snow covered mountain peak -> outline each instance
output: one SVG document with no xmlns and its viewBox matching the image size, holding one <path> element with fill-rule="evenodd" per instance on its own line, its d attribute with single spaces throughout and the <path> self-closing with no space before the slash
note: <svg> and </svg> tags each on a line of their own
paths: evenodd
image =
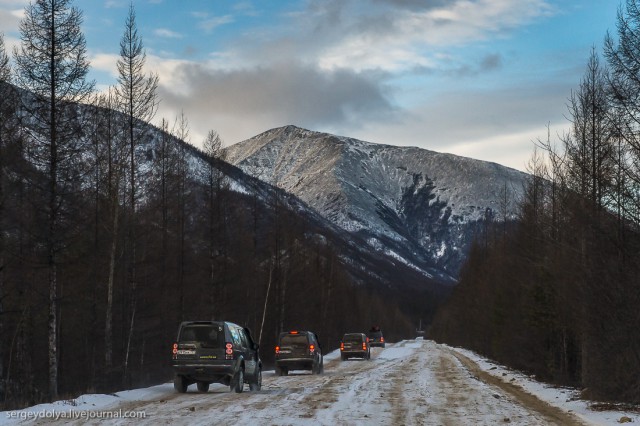
<svg viewBox="0 0 640 426">
<path fill-rule="evenodd" d="M 413 147 L 403 147 L 373 143 L 304 129 L 293 126 L 285 126 L 268 131 L 227 148 L 227 160 L 250 174 L 294 194 L 325 217 L 346 231 L 358 234 L 373 248 L 421 270 L 428 271 L 435 267 L 455 276 L 480 223 L 485 219 L 498 220 L 511 219 L 515 214 L 516 202 L 521 196 L 527 176 L 523 173 L 497 164 Z"/>
</svg>

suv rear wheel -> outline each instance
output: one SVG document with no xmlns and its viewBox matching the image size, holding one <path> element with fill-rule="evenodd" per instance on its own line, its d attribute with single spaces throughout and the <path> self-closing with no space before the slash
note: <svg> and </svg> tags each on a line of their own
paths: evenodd
<svg viewBox="0 0 640 426">
<path fill-rule="evenodd" d="M 288 374 L 288 369 L 285 367 L 278 367 L 278 365 L 275 369 L 275 372 L 277 376 L 287 376 Z"/>
<path fill-rule="evenodd" d="M 197 383 L 197 387 L 198 391 L 204 393 L 208 392 L 209 388 L 209 384 L 208 382 L 198 381 Z"/>
<path fill-rule="evenodd" d="M 235 391 L 237 393 L 242 393 L 244 386 L 244 372 L 243 368 L 240 368 L 235 376 L 231 381 L 230 388 L 231 391 Z"/>
<path fill-rule="evenodd" d="M 183 376 L 177 375 L 174 378 L 174 388 L 177 392 L 181 393 L 185 393 L 187 390 L 188 384 L 186 380 Z"/>
<path fill-rule="evenodd" d="M 261 368 L 258 368 L 257 377 L 255 381 L 250 383 L 250 390 L 253 391 L 259 391 L 261 390 L 262 380 L 262 373 Z"/>
</svg>

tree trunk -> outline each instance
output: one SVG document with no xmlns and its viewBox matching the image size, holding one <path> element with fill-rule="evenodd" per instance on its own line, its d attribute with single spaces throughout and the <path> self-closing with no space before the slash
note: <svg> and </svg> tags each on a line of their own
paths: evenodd
<svg viewBox="0 0 640 426">
<path fill-rule="evenodd" d="M 131 342 L 134 331 L 134 326 L 136 310 L 136 303 L 135 298 L 132 303 L 132 309 L 131 316 L 130 325 L 128 333 L 126 349 L 125 354 L 124 364 L 123 385 L 127 387 L 131 386 L 130 372 L 128 368 L 129 360 L 131 349 Z"/>
<path fill-rule="evenodd" d="M 113 217 L 112 238 L 109 256 L 109 267 L 107 289 L 107 300 L 105 326 L 105 366 L 108 370 L 112 366 L 113 344 L 113 333 L 112 329 L 113 315 L 113 292 L 115 275 L 116 263 L 117 241 L 119 219 L 119 203 L 117 199 L 117 188 L 116 190 L 116 195 L 112 201 L 113 203 Z"/>
<path fill-rule="evenodd" d="M 57 282 L 55 258 L 51 253 L 49 267 L 50 267 L 49 286 L 49 308 L 48 331 L 48 344 L 49 348 L 48 353 L 49 375 L 49 396 L 51 400 L 57 399 L 58 393 L 58 370 L 57 347 Z"/>
<path fill-rule="evenodd" d="M 272 264 L 270 267 L 269 275 L 269 279 L 267 287 L 267 292 L 266 292 L 261 323 L 260 328 L 258 340 L 258 344 L 260 345 L 262 340 L 262 334 L 263 332 L 266 315 L 270 291 L 272 280 L 273 269 L 274 269 Z"/>
</svg>

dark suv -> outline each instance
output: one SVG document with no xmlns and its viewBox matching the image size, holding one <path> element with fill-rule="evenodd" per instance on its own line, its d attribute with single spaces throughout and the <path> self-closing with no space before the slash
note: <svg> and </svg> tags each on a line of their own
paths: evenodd
<svg viewBox="0 0 640 426">
<path fill-rule="evenodd" d="M 371 347 L 385 347 L 385 340 L 383 336 L 382 332 L 379 326 L 373 326 L 366 335 L 369 339 L 369 343 Z"/>
<path fill-rule="evenodd" d="M 348 333 L 343 336 L 340 346 L 341 359 L 344 361 L 351 357 L 356 357 L 366 359 L 370 359 L 370 349 L 368 337 L 363 333 Z"/>
<path fill-rule="evenodd" d="M 278 376 L 287 375 L 290 370 L 311 370 L 312 374 L 321 374 L 323 371 L 323 357 L 317 335 L 310 331 L 291 331 L 280 333 L 275 351 L 276 373 Z"/>
<path fill-rule="evenodd" d="M 210 383 L 222 383 L 237 393 L 243 392 L 245 382 L 249 384 L 252 391 L 260 390 L 262 382 L 262 364 L 258 352 L 258 346 L 252 339 L 249 329 L 241 327 L 233 323 L 224 321 L 187 321 L 180 324 L 177 340 L 173 345 L 172 354 L 172 365 L 175 373 L 174 388 L 181 393 L 185 393 L 189 384 L 196 383 L 198 391 L 207 393 Z"/>
</svg>

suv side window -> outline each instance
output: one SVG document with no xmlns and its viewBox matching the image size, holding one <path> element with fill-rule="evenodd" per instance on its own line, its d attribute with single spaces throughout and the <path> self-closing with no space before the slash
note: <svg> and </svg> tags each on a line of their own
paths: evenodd
<svg viewBox="0 0 640 426">
<path fill-rule="evenodd" d="M 236 327 L 230 326 L 229 329 L 232 338 L 232 342 L 234 346 L 239 347 L 243 347 L 243 345 L 240 336 Z"/>
<path fill-rule="evenodd" d="M 249 350 L 253 348 L 250 347 L 249 341 L 247 337 L 246 333 L 243 329 L 239 329 L 239 333 L 241 337 L 242 345 L 245 349 L 245 350 Z"/>
</svg>

